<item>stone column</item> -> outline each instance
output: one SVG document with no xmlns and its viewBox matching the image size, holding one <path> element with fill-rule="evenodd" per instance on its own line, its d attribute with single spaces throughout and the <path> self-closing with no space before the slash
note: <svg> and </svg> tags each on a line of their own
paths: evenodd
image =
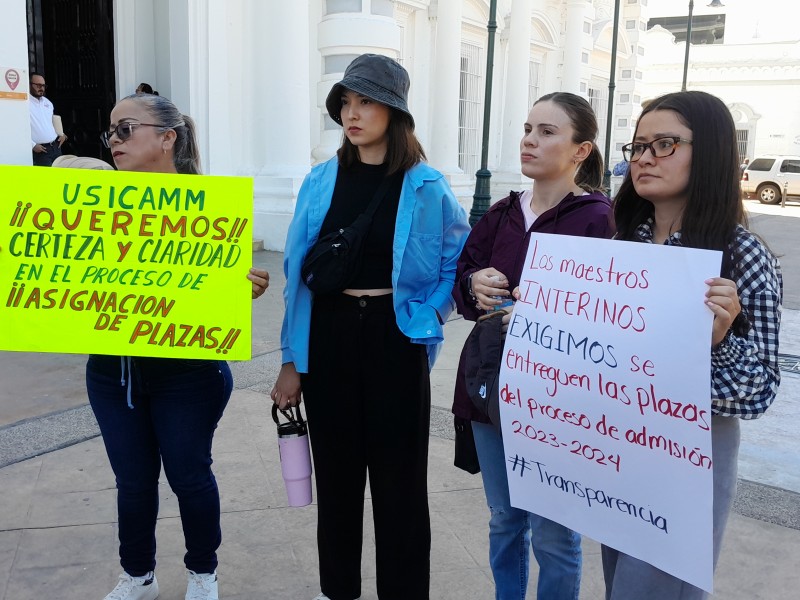
<svg viewBox="0 0 800 600">
<path fill-rule="evenodd" d="M 310 36 L 309 2 L 264 2 L 260 0 L 246 0 L 244 29 L 248 32 L 248 42 L 242 48 L 244 63 L 240 81 L 234 86 L 243 97 L 242 129 L 246 132 L 244 143 L 251 155 L 243 157 L 243 163 L 254 177 L 254 238 L 263 241 L 265 249 L 280 250 L 284 248 L 287 229 L 293 215 L 296 198 L 303 179 L 311 167 L 311 140 L 312 84 L 309 76 Z"/>
<path fill-rule="evenodd" d="M 579 94 L 582 66 L 581 56 L 584 50 L 583 39 L 584 35 L 583 26 L 588 5 L 586 0 L 567 0 L 566 28 L 563 52 L 563 76 L 561 90 Z"/>
<path fill-rule="evenodd" d="M 228 3 L 218 2 L 208 2 L 204 2 L 204 15 L 207 20 L 207 33 L 193 49 L 193 54 L 203 62 L 197 66 L 197 76 L 192 87 L 192 104 L 197 105 L 206 125 L 208 148 L 203 157 L 206 172 L 216 174 L 231 174 L 236 172 L 234 148 L 237 142 L 236 136 L 232 135 L 231 120 L 231 87 L 228 83 L 227 76 L 230 54 L 228 30 L 229 12 L 231 8 Z"/>
<path fill-rule="evenodd" d="M 431 14 L 436 20 L 435 53 L 432 91 L 431 136 L 429 161 L 436 168 L 446 173 L 461 173 L 458 163 L 459 106 L 462 4 L 461 0 L 439 0 L 437 10 Z"/>
<path fill-rule="evenodd" d="M 508 54 L 502 128 L 502 144 L 499 171 L 520 172 L 520 142 L 523 132 L 522 126 L 529 112 L 528 99 L 530 63 L 531 25 L 531 14 L 532 0 L 513 0 L 510 19 L 507 48 Z"/>
<path fill-rule="evenodd" d="M 255 6 L 255 21 L 249 25 L 252 30 L 257 49 L 254 71 L 243 73 L 244 81 L 236 87 L 244 94 L 255 85 L 257 106 L 252 106 L 260 122 L 268 123 L 269 129 L 258 131 L 254 141 L 258 156 L 263 157 L 259 169 L 259 175 L 282 176 L 304 176 L 310 165 L 310 130 L 309 115 L 311 108 L 309 73 L 309 2 L 257 2 Z"/>
<path fill-rule="evenodd" d="M 168 30 L 160 29 L 160 33 L 167 37 L 165 41 L 166 59 L 169 63 L 169 87 L 168 91 L 170 100 L 184 112 L 196 117 L 191 111 L 191 80 L 194 73 L 192 69 L 192 59 L 194 58 L 194 65 L 198 65 L 198 58 L 192 57 L 190 48 L 197 45 L 194 41 L 201 32 L 193 28 L 199 26 L 204 29 L 203 33 L 207 33 L 208 23 L 198 23 L 197 17 L 190 24 L 190 9 L 196 4 L 191 0 L 168 0 L 167 9 Z"/>
</svg>

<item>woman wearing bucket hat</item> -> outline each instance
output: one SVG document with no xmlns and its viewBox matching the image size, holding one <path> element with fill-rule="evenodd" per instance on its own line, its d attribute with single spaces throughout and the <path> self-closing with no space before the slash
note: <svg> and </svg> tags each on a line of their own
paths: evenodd
<svg viewBox="0 0 800 600">
<path fill-rule="evenodd" d="M 384 56 L 368 54 L 355 58 L 325 100 L 329 116 L 344 128 L 344 138 L 336 157 L 314 168 L 304 181 L 287 238 L 284 263 L 286 312 L 282 332 L 283 365 L 270 397 L 282 408 L 305 400 L 316 476 L 318 508 L 318 546 L 322 594 L 317 599 L 352 600 L 360 597 L 363 507 L 366 480 L 369 476 L 375 527 L 377 591 L 381 600 L 429 598 L 430 532 L 426 482 L 430 407 L 429 372 L 443 338 L 443 324 L 455 306 L 451 297 L 457 260 L 469 229 L 466 216 L 441 173 L 424 164 L 425 154 L 414 133 L 414 121 L 407 106 L 408 74 L 400 64 Z M 361 259 L 346 283 L 331 292 L 312 291 L 313 281 L 301 276 L 304 260 L 321 237 L 353 225 L 369 208 L 375 212 L 359 250 Z"/>
</svg>

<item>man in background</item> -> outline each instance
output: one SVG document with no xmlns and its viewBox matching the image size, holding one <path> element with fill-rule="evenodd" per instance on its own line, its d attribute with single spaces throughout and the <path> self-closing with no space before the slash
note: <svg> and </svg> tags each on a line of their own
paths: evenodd
<svg viewBox="0 0 800 600">
<path fill-rule="evenodd" d="M 61 155 L 61 147 L 68 137 L 62 131 L 57 131 L 54 125 L 54 106 L 45 96 L 46 85 L 44 77 L 38 74 L 32 74 L 30 81 L 30 93 L 29 100 L 33 162 L 34 166 L 51 166 L 54 160 Z M 56 117 L 58 123 L 61 119 Z"/>
<path fill-rule="evenodd" d="M 740 165 L 740 174 L 743 174 L 745 170 L 746 170 L 750 163 L 749 158 L 745 158 L 743 162 Z"/>
</svg>

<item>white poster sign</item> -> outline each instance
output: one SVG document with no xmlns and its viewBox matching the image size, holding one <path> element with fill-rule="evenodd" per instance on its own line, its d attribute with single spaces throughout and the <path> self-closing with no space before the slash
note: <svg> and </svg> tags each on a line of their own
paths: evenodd
<svg viewBox="0 0 800 600">
<path fill-rule="evenodd" d="M 511 504 L 559 522 L 587 536 L 640 559 L 707 591 L 712 591 L 712 484 L 710 386 L 710 346 L 712 313 L 705 305 L 706 280 L 719 274 L 721 252 L 567 236 L 533 234 L 520 284 L 522 298 L 516 304 L 505 344 L 500 382 L 500 404 Z"/>
</svg>

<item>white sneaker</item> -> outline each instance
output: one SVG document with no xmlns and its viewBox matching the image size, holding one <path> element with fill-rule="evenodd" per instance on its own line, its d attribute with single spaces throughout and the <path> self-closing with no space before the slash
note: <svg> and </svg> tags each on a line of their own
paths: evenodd
<svg viewBox="0 0 800 600">
<path fill-rule="evenodd" d="M 159 595 L 158 583 L 153 571 L 141 577 L 133 577 L 124 571 L 119 577 L 119 581 L 114 589 L 106 596 L 104 600 L 155 600 Z"/>
<path fill-rule="evenodd" d="M 188 573 L 188 582 L 185 600 L 219 600 L 218 589 L 218 582 L 216 572 L 210 573 L 199 574 L 189 570 Z"/>
</svg>

